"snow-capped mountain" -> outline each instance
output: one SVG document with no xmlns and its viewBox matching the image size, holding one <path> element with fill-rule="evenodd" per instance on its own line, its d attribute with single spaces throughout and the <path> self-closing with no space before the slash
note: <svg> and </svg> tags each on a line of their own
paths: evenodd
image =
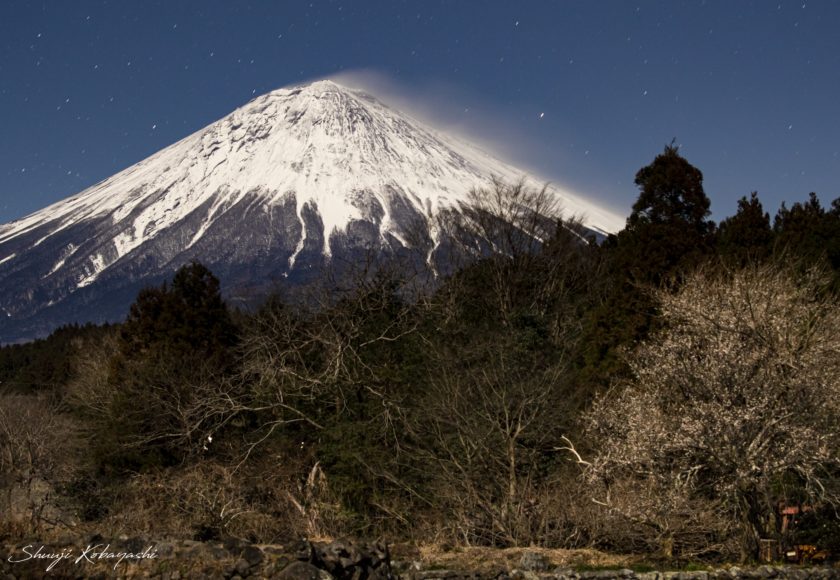
<svg viewBox="0 0 840 580">
<path fill-rule="evenodd" d="M 327 261 L 352 255 L 354 248 L 422 249 L 431 265 L 441 241 L 434 217 L 441 211 L 458 208 L 471 188 L 487 186 L 492 175 L 513 183 L 525 174 L 475 147 L 435 130 L 363 93 L 326 80 L 278 90 L 256 98 L 231 114 L 83 192 L 9 224 L 0 225 L 0 341 L 45 334 L 60 324 L 76 321 L 102 321 L 122 318 L 140 286 L 156 284 L 193 258 L 204 262 L 219 276 L 228 295 L 267 285 L 280 279 L 299 279 L 318 270 Z M 623 219 L 576 196 L 556 191 L 567 214 L 584 216 L 585 224 L 597 233 L 619 230 Z"/>
</svg>

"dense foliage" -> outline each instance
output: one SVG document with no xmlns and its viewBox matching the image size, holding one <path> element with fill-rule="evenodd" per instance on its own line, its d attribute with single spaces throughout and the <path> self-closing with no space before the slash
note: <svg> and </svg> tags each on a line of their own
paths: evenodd
<svg viewBox="0 0 840 580">
<path fill-rule="evenodd" d="M 836 414 L 820 401 L 837 400 L 837 353 L 832 337 L 840 282 L 840 199 L 825 211 L 816 197 L 779 210 L 772 225 L 756 193 L 739 201 L 737 214 L 714 226 L 700 173 L 671 144 L 635 177 L 640 194 L 624 229 L 598 246 L 573 219 L 565 219 L 545 192 L 497 182 L 474 192 L 462 218 L 440 225 L 456 233 L 449 251 L 463 266 L 432 284 L 409 263 L 368 263 L 342 291 L 327 283 L 291 298 L 277 293 L 256 312 L 231 314 L 221 298 L 218 280 L 202 264 L 186 264 L 169 284 L 141 291 L 124 324 L 109 328 L 63 328 L 44 341 L 0 348 L 0 398 L 21 412 L 0 414 L 0 462 L 16 477 L 0 480 L 4 490 L 48 480 L 68 518 L 97 529 L 272 541 L 303 535 L 372 535 L 490 545 L 596 546 L 619 550 L 658 551 L 670 557 L 755 557 L 756 538 L 796 539 L 782 533 L 778 510 L 788 503 L 811 506 L 826 529 L 837 529 L 829 514 L 838 480 Z M 46 445 L 25 461 L 19 444 L 61 429 L 61 462 Z M 32 492 L 32 513 L 55 501 Z M 814 271 L 823 272 L 825 284 L 815 284 Z"/>
</svg>

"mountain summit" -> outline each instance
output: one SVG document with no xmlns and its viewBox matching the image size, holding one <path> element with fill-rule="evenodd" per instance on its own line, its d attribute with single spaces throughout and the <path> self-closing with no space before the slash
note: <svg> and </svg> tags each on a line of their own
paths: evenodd
<svg viewBox="0 0 840 580">
<path fill-rule="evenodd" d="M 161 281 L 189 260 L 200 259 L 219 275 L 227 291 L 281 278 L 298 278 L 319 269 L 324 262 L 360 247 L 402 248 L 421 245 L 431 263 L 440 241 L 433 217 L 441 210 L 458 208 L 471 188 L 486 186 L 492 175 L 513 183 L 525 174 L 460 139 L 447 136 L 361 92 L 325 80 L 303 86 L 280 89 L 256 98 L 233 113 L 83 192 L 0 228 L 0 341 L 43 334 L 66 322 L 115 320 L 124 315 L 138 288 Z M 621 228 L 622 219 L 584 200 L 558 191 L 565 213 L 583 216 L 585 225 L 600 234 Z M 418 223 L 424 233 L 416 237 Z"/>
</svg>

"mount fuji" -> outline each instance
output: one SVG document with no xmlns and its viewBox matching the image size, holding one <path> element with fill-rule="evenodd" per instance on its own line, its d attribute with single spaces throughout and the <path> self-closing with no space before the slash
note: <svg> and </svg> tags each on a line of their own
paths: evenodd
<svg viewBox="0 0 840 580">
<path fill-rule="evenodd" d="M 0 227 L 0 341 L 7 342 L 43 336 L 62 323 L 114 321 L 122 318 L 141 287 L 162 282 L 186 262 L 200 259 L 220 278 L 225 295 L 235 297 L 261 292 L 281 279 L 302 283 L 331 261 L 352 258 L 357 249 L 374 247 L 394 252 L 409 248 L 422 252 L 431 267 L 438 260 L 443 236 L 434 219 L 441 211 L 458 211 L 472 188 L 487 186 L 493 176 L 508 182 L 520 181 L 526 174 L 472 145 L 433 128 L 380 102 L 372 96 L 327 80 L 279 90 L 260 96 L 220 120 L 78 194 Z M 554 189 L 566 215 L 582 216 L 584 225 L 598 235 L 621 229 L 624 219 L 580 197 Z"/>
</svg>

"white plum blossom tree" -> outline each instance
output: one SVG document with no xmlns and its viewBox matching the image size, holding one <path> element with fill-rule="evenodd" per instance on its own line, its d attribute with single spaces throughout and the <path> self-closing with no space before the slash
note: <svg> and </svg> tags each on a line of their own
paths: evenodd
<svg viewBox="0 0 840 580">
<path fill-rule="evenodd" d="M 735 530 L 743 559 L 756 558 L 760 539 L 779 537 L 775 513 L 780 501 L 793 498 L 811 502 L 837 502 L 840 465 L 840 307 L 819 271 L 805 272 L 776 265 L 755 265 L 733 272 L 702 270 L 688 277 L 681 291 L 658 293 L 665 328 L 626 357 L 633 374 L 597 399 L 585 418 L 587 434 L 598 452 L 585 472 L 602 494 L 595 499 L 616 514 L 654 529 L 666 554 L 686 543 L 686 550 L 718 549 L 713 541 Z"/>
</svg>

